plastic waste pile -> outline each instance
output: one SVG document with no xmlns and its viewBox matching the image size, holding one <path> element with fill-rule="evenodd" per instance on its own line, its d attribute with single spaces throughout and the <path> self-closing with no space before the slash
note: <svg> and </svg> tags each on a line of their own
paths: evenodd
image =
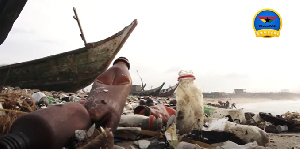
<svg viewBox="0 0 300 149">
<path fill-rule="evenodd" d="M 195 77 L 192 71 L 179 71 L 178 84 L 175 98 L 167 98 L 128 96 L 131 83 L 130 75 L 123 66 L 117 64 L 116 67 L 109 69 L 95 80 L 94 84 L 90 93 L 74 93 L 50 92 L 7 87 L 3 90 L 0 99 L 0 118 L 11 118 L 14 113 L 14 119 L 7 120 L 4 125 L 0 124 L 0 128 L 5 128 L 8 130 L 2 132 L 0 143 L 0 148 L 4 148 L 16 144 L 21 148 L 23 144 L 27 144 L 31 149 L 40 148 L 51 149 L 63 147 L 68 148 L 92 148 L 96 146 L 99 148 L 119 148 L 146 149 L 173 148 L 177 149 L 192 148 L 256 148 L 266 146 L 269 141 L 267 133 L 260 127 L 247 125 L 257 123 L 265 120 L 257 115 L 247 114 L 241 109 L 228 109 L 208 106 L 204 104 L 202 92 L 194 83 Z M 278 125 L 277 130 L 286 131 L 289 125 Z M 287 115 L 295 119 L 299 117 Z M 109 76 L 117 76 L 116 79 Z M 15 140 L 20 143 L 14 143 Z"/>
</svg>

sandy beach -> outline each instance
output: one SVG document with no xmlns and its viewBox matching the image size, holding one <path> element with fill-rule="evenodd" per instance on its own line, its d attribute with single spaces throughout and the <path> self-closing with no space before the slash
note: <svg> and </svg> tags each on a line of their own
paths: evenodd
<svg viewBox="0 0 300 149">
<path fill-rule="evenodd" d="M 264 112 L 273 114 L 274 115 L 280 115 L 285 113 L 289 111 L 292 112 L 300 112 L 300 99 L 280 99 L 282 100 L 277 99 L 277 100 L 265 98 L 228 98 L 218 99 L 206 98 L 204 103 L 214 103 L 216 104 L 220 99 L 222 102 L 226 102 L 227 100 L 231 103 L 229 104 L 235 103 L 235 104 L 238 109 L 243 108 L 244 112 L 252 112 L 256 114 L 260 112 Z M 298 149 L 299 147 L 300 149 L 300 133 L 284 133 L 276 134 L 268 133 L 270 140 L 269 144 L 266 146 L 275 149 L 287 149 L 298 148 L 295 146 L 299 145 Z"/>
<path fill-rule="evenodd" d="M 300 134 L 296 134 L 291 133 L 287 134 L 269 134 L 270 141 L 268 145 L 268 147 L 272 148 L 273 149 L 292 149 L 292 148 L 296 149 L 300 148 L 300 138 Z M 298 145 L 299 147 L 297 147 Z"/>
</svg>

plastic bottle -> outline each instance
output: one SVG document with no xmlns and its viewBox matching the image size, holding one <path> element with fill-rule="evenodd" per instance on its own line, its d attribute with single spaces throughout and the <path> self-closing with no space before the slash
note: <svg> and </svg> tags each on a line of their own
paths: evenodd
<svg viewBox="0 0 300 149">
<path fill-rule="evenodd" d="M 183 71 L 183 70 L 179 72 L 179 76 L 178 78 L 179 84 L 176 90 L 176 113 L 177 111 L 176 118 L 176 127 L 179 131 L 178 133 L 182 134 L 186 134 L 190 133 L 192 129 L 196 129 L 200 130 L 202 127 L 204 123 L 204 115 L 203 96 L 202 91 L 198 88 L 194 82 L 195 78 L 192 71 Z"/>
<path fill-rule="evenodd" d="M 162 119 L 160 118 L 155 118 L 155 116 L 151 115 L 150 116 L 138 115 L 121 115 L 120 122 L 119 121 L 119 126 L 124 127 L 141 127 L 142 130 L 147 130 L 160 131 L 162 128 Z"/>
<path fill-rule="evenodd" d="M 286 125 L 280 126 L 282 125 L 277 125 L 276 128 L 280 134 L 280 132 L 288 131 L 288 126 Z"/>
<path fill-rule="evenodd" d="M 120 57 L 114 61 L 113 66 L 103 73 L 96 78 L 87 99 L 84 104 L 90 115 L 92 120 L 96 124 L 96 128 L 99 128 L 99 126 L 106 128 L 110 128 L 114 132 L 118 126 L 119 121 L 120 117 L 123 112 L 124 107 L 131 88 L 131 83 L 132 83 L 129 71 L 130 66 L 128 60 L 124 57 Z"/>
<path fill-rule="evenodd" d="M 48 108 L 35 111 L 29 113 L 21 116 L 13 123 L 10 130 L 8 134 L 0 138 L 0 148 L 3 149 L 58 149 L 63 147 L 68 142 L 70 138 L 75 132 L 75 130 L 84 130 L 89 128 L 91 124 L 90 118 L 88 113 L 84 106 L 78 103 L 67 103 L 65 104 L 49 106 Z"/>
<path fill-rule="evenodd" d="M 146 116 L 155 115 L 153 116 L 158 117 L 162 119 L 162 123 L 165 124 L 167 123 L 169 119 L 172 115 L 176 115 L 176 111 L 172 108 L 170 108 L 161 104 L 153 106 L 151 106 L 150 107 L 143 105 L 145 106 L 137 106 L 134 110 L 134 114 L 144 115 Z"/>
</svg>

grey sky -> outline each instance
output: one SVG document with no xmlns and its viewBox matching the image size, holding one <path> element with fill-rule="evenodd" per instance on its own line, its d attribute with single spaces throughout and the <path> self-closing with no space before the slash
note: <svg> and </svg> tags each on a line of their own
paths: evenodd
<svg viewBox="0 0 300 149">
<path fill-rule="evenodd" d="M 112 0 L 108 1 L 98 0 L 42 0 L 29 0 L 13 27 L 7 39 L 0 47 L 0 64 L 5 64 L 26 61 L 76 49 L 84 46 L 79 36 L 79 31 L 76 21 L 72 18 L 73 14 L 72 8 L 76 7 L 87 41 L 92 42 L 104 39 L 121 30 L 135 19 L 139 20 L 138 25 L 129 38 L 117 56 L 126 56 L 131 63 L 131 74 L 134 84 L 141 84 L 136 69 L 147 85 L 146 89 L 159 86 L 162 82 L 166 82 L 165 87 L 177 83 L 178 72 L 182 69 L 193 70 L 197 85 L 206 92 L 220 91 L 233 92 L 233 88 L 242 88 L 252 92 L 275 92 L 285 89 L 295 92 L 300 92 L 299 49 L 298 24 L 297 1 L 248 1 L 230 0 L 202 1 L 198 0 L 182 1 L 174 0 L 170 1 L 154 0 L 150 1 L 132 0 Z M 252 23 L 254 15 L 260 10 L 265 8 L 271 8 L 279 13 L 283 23 L 280 37 L 268 39 L 255 37 Z"/>
</svg>

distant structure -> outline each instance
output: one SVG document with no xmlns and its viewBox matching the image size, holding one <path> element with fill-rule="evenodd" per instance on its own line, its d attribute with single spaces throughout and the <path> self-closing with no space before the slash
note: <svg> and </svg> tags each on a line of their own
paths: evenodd
<svg viewBox="0 0 300 149">
<path fill-rule="evenodd" d="M 130 90 L 131 94 L 133 92 L 137 92 L 141 91 L 142 88 L 141 85 L 132 85 L 131 88 L 131 92 Z"/>
<path fill-rule="evenodd" d="M 247 93 L 246 92 L 245 90 L 247 89 L 234 89 L 234 93 L 237 94 Z"/>
<path fill-rule="evenodd" d="M 206 98 L 221 98 L 226 96 L 226 93 L 224 92 L 213 92 L 209 93 L 203 93 L 203 97 Z"/>
<path fill-rule="evenodd" d="M 289 90 L 287 89 L 283 89 L 282 88 L 281 93 L 289 93 Z"/>
</svg>

